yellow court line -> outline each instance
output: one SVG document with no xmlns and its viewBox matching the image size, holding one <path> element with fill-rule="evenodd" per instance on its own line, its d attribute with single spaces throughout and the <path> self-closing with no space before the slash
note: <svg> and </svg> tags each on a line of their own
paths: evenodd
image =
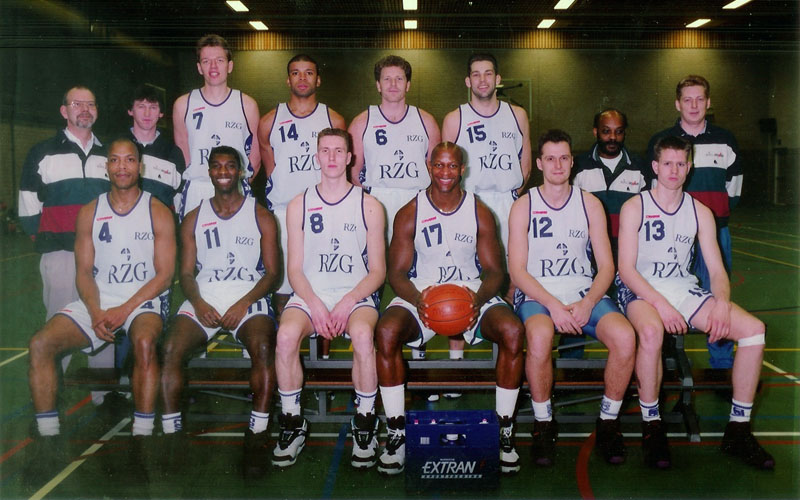
<svg viewBox="0 0 800 500">
<path fill-rule="evenodd" d="M 96 452 L 108 441 L 130 422 L 131 418 L 125 417 L 118 424 L 107 433 L 96 443 L 87 448 L 80 456 L 81 458 L 72 462 L 57 475 L 33 495 L 29 500 L 37 500 L 41 499 L 49 493 L 64 480 L 81 465 L 92 455 Z"/>
<path fill-rule="evenodd" d="M 28 349 L 25 347 L 0 347 L 0 351 L 23 351 Z"/>
<path fill-rule="evenodd" d="M 762 364 L 768 368 L 782 375 L 786 378 L 797 384 L 800 384 L 800 379 L 797 377 L 766 361 L 762 361 Z"/>
<path fill-rule="evenodd" d="M 207 346 L 207 352 L 210 352 L 214 350 L 219 344 L 218 342 L 213 342 Z M 225 334 L 223 334 L 219 336 L 219 340 L 223 340 L 228 336 Z"/>
<path fill-rule="evenodd" d="M 795 268 L 800 269 L 800 265 L 785 262 L 778 260 L 765 257 L 735 249 L 733 249 L 732 252 L 741 254 L 749 256 L 758 259 L 766 261 L 784 265 Z"/>
<path fill-rule="evenodd" d="M 732 236 L 733 239 L 743 240 L 744 241 L 756 243 L 761 245 L 773 247 L 783 249 L 794 251 L 800 251 L 800 248 L 791 247 L 780 245 L 765 242 L 757 240 L 741 237 L 736 236 Z"/>
<path fill-rule="evenodd" d="M 767 230 L 749 226 L 737 226 L 737 228 L 739 228 L 758 231 L 766 233 L 779 235 L 791 237 L 796 238 L 800 235 L 780 232 Z"/>
<path fill-rule="evenodd" d="M 28 354 L 28 350 L 26 349 L 25 351 L 18 354 L 2 362 L 0 362 L 0 367 L 4 366 Z"/>
<path fill-rule="evenodd" d="M 39 255 L 38 253 L 34 252 L 30 253 L 28 253 L 10 257 L 5 257 L 7 258 L 0 259 L 0 262 L 4 262 L 23 258 L 31 256 Z"/>
</svg>

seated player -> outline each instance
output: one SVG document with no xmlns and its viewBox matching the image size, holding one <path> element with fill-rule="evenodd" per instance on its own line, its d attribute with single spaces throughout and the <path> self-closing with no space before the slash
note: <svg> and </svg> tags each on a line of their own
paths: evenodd
<svg viewBox="0 0 800 500">
<path fill-rule="evenodd" d="M 134 143 L 126 138 L 111 143 L 107 159 L 107 173 L 112 189 L 80 209 L 76 223 L 75 257 L 77 270 L 76 284 L 81 300 L 66 305 L 31 339 L 29 376 L 38 432 L 34 442 L 35 457 L 27 462 L 35 470 L 50 473 L 59 466 L 61 450 L 59 418 L 56 403 L 58 380 L 55 361 L 60 354 L 77 348 L 91 354 L 114 340 L 117 330 L 124 329 L 132 340 L 134 359 L 132 383 L 135 407 L 132 434 L 134 464 L 143 468 L 142 453 L 151 446 L 148 437 L 153 434 L 159 371 L 156 342 L 163 326 L 162 305 L 173 277 L 176 248 L 173 217 L 169 209 L 156 199 L 139 188 L 140 154 Z"/>
<path fill-rule="evenodd" d="M 664 427 L 660 419 L 658 395 L 662 376 L 661 351 L 664 333 L 684 334 L 691 328 L 706 332 L 711 342 L 727 338 L 738 343 L 732 374 L 733 396 L 730 420 L 725 429 L 721 447 L 724 452 L 738 457 L 749 465 L 763 469 L 772 469 L 776 461 L 757 442 L 750 429 L 750 417 L 762 363 L 766 327 L 762 322 L 730 301 L 730 286 L 717 243 L 715 222 L 711 210 L 682 190 L 691 166 L 692 145 L 683 138 L 668 136 L 658 141 L 654 149 L 653 169 L 658 181 L 654 188 L 627 201 L 621 209 L 619 241 L 619 276 L 621 280 L 619 299 L 638 336 L 636 368 L 643 421 L 643 447 L 645 462 L 652 467 L 665 468 L 670 467 L 671 459 Z M 699 243 L 710 276 L 711 292 L 702 289 L 691 271 L 694 241 Z"/>
<path fill-rule="evenodd" d="M 635 335 L 632 327 L 605 293 L 614 278 L 614 266 L 603 207 L 598 198 L 568 184 L 573 162 L 570 136 L 562 130 L 551 130 L 540 136 L 537 166 L 543 173 L 543 183 L 513 203 L 510 216 L 509 251 L 509 272 L 519 291 L 517 313 L 525 324 L 527 340 L 526 373 L 530 385 L 534 417 L 532 454 L 536 465 L 551 466 L 554 460 L 557 425 L 553 418 L 550 398 L 553 380 L 551 352 L 554 334 L 577 335 L 584 333 L 597 338 L 608 347 L 609 353 L 604 375 L 605 390 L 597 423 L 597 449 L 607 462 L 618 465 L 625 461 L 625 451 L 618 416 L 634 365 Z M 593 277 L 592 256 L 598 270 Z"/>
<path fill-rule="evenodd" d="M 278 382 L 282 408 L 279 439 L 273 451 L 272 463 L 281 468 L 294 464 L 305 443 L 308 425 L 301 412 L 301 397 L 303 374 L 299 353 L 302 340 L 315 333 L 329 339 L 347 333 L 351 339 L 353 351 L 352 378 L 356 393 L 357 414 L 351 422 L 353 438 L 352 467 L 367 468 L 374 465 L 377 457 L 377 431 L 379 422 L 375 413 L 377 386 L 373 333 L 378 317 L 378 290 L 385 278 L 384 235 L 384 213 L 380 202 L 346 180 L 346 168 L 351 159 L 346 131 L 327 127 L 318 134 L 317 159 L 321 169 L 321 182 L 300 194 L 289 203 L 287 211 L 288 243 L 288 274 L 293 293 L 282 312 L 276 349 Z"/>
<path fill-rule="evenodd" d="M 173 468 L 186 452 L 180 408 L 181 393 L 184 383 L 183 366 L 190 356 L 221 330 L 229 331 L 245 348 L 251 360 L 250 387 L 253 393 L 253 407 L 248 428 L 245 433 L 243 471 L 245 477 L 258 477 L 264 473 L 268 464 L 267 430 L 270 404 L 275 382 L 274 366 L 275 324 L 273 312 L 267 294 L 277 282 L 279 263 L 276 224 L 272 216 L 251 197 L 246 197 L 238 190 L 242 173 L 242 158 L 236 150 L 227 146 L 217 146 L 210 151 L 208 173 L 214 188 L 214 197 L 201 201 L 200 206 L 187 214 L 181 225 L 181 245 L 180 285 L 187 300 L 181 305 L 170 329 L 164 348 L 161 384 L 163 408 L 162 426 L 167 445 L 167 458 Z"/>
<path fill-rule="evenodd" d="M 514 447 L 513 417 L 522 376 L 524 327 L 505 302 L 498 295 L 504 280 L 501 251 L 493 215 L 475 195 L 464 190 L 461 185 L 464 169 L 463 152 L 456 144 L 445 142 L 434 147 L 429 167 L 431 185 L 398 211 L 394 224 L 394 232 L 389 251 L 389 282 L 397 296 L 383 314 L 376 329 L 378 353 L 378 378 L 388 426 L 388 439 L 379 461 L 378 472 L 391 475 L 403 472 L 405 462 L 405 406 L 404 385 L 406 372 L 402 354 L 403 344 L 419 348 L 436 334 L 425 325 L 426 312 L 425 293 L 431 286 L 447 283 L 462 285 L 470 291 L 474 304 L 474 320 L 463 335 L 468 344 L 476 344 L 485 339 L 498 344 L 496 409 L 500 422 L 500 462 L 503 473 L 519 472 L 519 457 Z"/>
</svg>

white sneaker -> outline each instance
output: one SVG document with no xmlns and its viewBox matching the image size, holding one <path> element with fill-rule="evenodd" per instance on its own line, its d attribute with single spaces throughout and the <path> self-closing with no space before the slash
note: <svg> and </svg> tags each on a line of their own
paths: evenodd
<svg viewBox="0 0 800 500">
<path fill-rule="evenodd" d="M 373 412 L 366 415 L 358 414 L 351 420 L 351 430 L 353 438 L 353 448 L 351 461 L 351 465 L 356 468 L 369 468 L 375 465 L 378 454 L 378 441 L 377 437 L 378 431 L 379 421 L 377 417 Z"/>
<path fill-rule="evenodd" d="M 427 401 L 431 402 L 435 402 L 439 401 L 440 397 L 438 393 L 430 393 L 427 397 Z"/>
<path fill-rule="evenodd" d="M 405 461 L 405 416 L 400 416 L 387 420 L 388 438 L 384 449 L 379 459 L 377 468 L 378 472 L 388 475 L 395 475 L 403 472 Z"/>
<path fill-rule="evenodd" d="M 307 420 L 300 415 L 289 415 L 281 413 L 278 418 L 280 429 L 278 441 L 273 451 L 272 464 L 278 467 L 287 467 L 293 465 L 296 461 L 297 457 L 305 445 L 308 426 Z"/>
<path fill-rule="evenodd" d="M 514 422 L 508 417 L 503 417 L 499 419 L 500 429 L 499 435 L 500 445 L 500 463 L 501 473 L 506 474 L 513 474 L 520 471 L 520 458 L 514 446 Z"/>
</svg>

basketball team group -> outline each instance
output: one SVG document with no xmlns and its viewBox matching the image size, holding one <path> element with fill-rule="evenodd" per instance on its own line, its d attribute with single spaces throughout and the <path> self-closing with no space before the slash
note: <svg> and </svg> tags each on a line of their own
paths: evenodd
<svg viewBox="0 0 800 500">
<path fill-rule="evenodd" d="M 675 101 L 678 121 L 651 139 L 646 163 L 625 149 L 626 115 L 610 108 L 593 117 L 594 147 L 574 157 L 570 135 L 558 128 L 541 133 L 532 155 L 528 116 L 522 107 L 497 99 L 501 78 L 495 56 L 473 53 L 465 67 L 470 100 L 446 115 L 440 129 L 432 114 L 406 103 L 413 71 L 406 59 L 390 55 L 375 63 L 374 80 L 381 101 L 356 116 L 347 129 L 342 116 L 315 98 L 321 82 L 317 61 L 306 55 L 294 56 L 287 64 L 289 99 L 261 117 L 255 99 L 226 84 L 234 64 L 226 40 L 210 34 L 197 41 L 197 68 L 204 85 L 178 98 L 173 107 L 174 141 L 156 127 L 165 110 L 161 95 L 152 87 L 140 86 L 130 99 L 130 132 L 105 146 L 91 132 L 99 111 L 94 93 L 84 85 L 67 89 L 60 110 L 67 127 L 31 149 L 23 169 L 19 197 L 20 221 L 39 251 L 47 323 L 31 338 L 29 378 L 36 423 L 28 475 L 54 470 L 68 461 L 57 405 L 59 372 L 66 369 L 72 351 L 83 350 L 91 367 L 115 367 L 129 349 L 134 410 L 130 454 L 140 466 L 157 456 L 175 466 L 188 451 L 181 410 L 186 365 L 221 329 L 232 334 L 251 360 L 252 411 L 244 437 L 242 471 L 245 477 L 261 477 L 269 468 L 295 465 L 307 441 L 308 425 L 301 407 L 304 376 L 300 353 L 304 338 L 347 336 L 352 344 L 352 383 L 355 390 L 351 466 L 393 475 L 405 470 L 405 346 L 420 353 L 441 320 L 428 300 L 441 284 L 456 284 L 471 303 L 469 315 L 449 343 L 451 359 L 463 358 L 465 346 L 487 341 L 497 345 L 495 393 L 501 472 L 512 475 L 521 469 L 515 442 L 515 414 L 524 373 L 533 408 L 532 463 L 543 468 L 554 465 L 558 429 L 551 405 L 554 336 L 566 341 L 588 334 L 608 347 L 603 394 L 596 423 L 596 452 L 609 464 L 622 464 L 627 457 L 618 415 L 634 373 L 642 419 L 642 445 L 645 464 L 658 469 L 670 468 L 672 459 L 659 404 L 664 335 L 707 332 L 712 368 L 732 368 L 732 402 L 720 450 L 758 469 L 773 469 L 775 460 L 753 437 L 750 421 L 765 344 L 765 324 L 730 300 L 730 236 L 726 221 L 741 192 L 742 170 L 734 136 L 706 119 L 711 89 L 705 78 L 693 74 L 678 82 Z M 184 301 L 169 322 L 169 294 L 176 266 Z M 255 200 L 250 184 L 260 167 L 266 175 L 266 208 Z M 280 406 L 277 443 L 267 431 L 276 385 Z M 375 406 L 380 394 L 386 426 L 386 442 L 379 443 L 382 420 Z M 379 295 L 388 282 L 394 297 L 381 312 Z M 529 182 L 533 165 L 541 172 L 542 184 Z M 95 393 L 96 405 L 113 394 Z M 162 433 L 154 433 L 158 413 Z"/>
</svg>

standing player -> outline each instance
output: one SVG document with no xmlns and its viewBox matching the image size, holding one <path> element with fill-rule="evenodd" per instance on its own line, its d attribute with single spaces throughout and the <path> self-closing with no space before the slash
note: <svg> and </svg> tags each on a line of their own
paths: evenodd
<svg viewBox="0 0 800 500">
<path fill-rule="evenodd" d="M 317 101 L 316 92 L 321 83 L 317 62 L 308 55 L 300 54 L 289 60 L 287 67 L 287 82 L 290 92 L 289 102 L 281 103 L 261 118 L 258 128 L 258 137 L 261 150 L 261 159 L 267 179 L 266 196 L 268 207 L 274 214 L 279 226 L 281 248 L 283 257 L 283 279 L 275 295 L 275 307 L 279 315 L 292 292 L 286 271 L 287 257 L 287 244 L 286 209 L 289 202 L 297 195 L 320 181 L 320 168 L 316 160 L 317 134 L 323 129 L 332 127 L 345 130 L 345 121 L 341 115 L 324 104 Z"/>
<path fill-rule="evenodd" d="M 276 351 L 278 381 L 282 410 L 279 420 L 281 427 L 278 444 L 274 449 L 272 463 L 280 468 L 294 464 L 305 443 L 308 425 L 301 412 L 301 397 L 303 374 L 299 353 L 302 340 L 315 333 L 329 339 L 347 332 L 352 342 L 353 352 L 352 378 L 357 400 L 357 413 L 351 423 L 354 444 L 351 463 L 356 469 L 374 466 L 377 455 L 377 438 L 378 420 L 375 413 L 377 386 L 373 337 L 378 315 L 377 291 L 385 278 L 384 218 L 380 202 L 346 180 L 346 170 L 352 156 L 348 149 L 348 134 L 344 130 L 329 128 L 318 133 L 317 159 L 321 169 L 321 182 L 293 199 L 287 208 L 288 242 L 288 275 L 294 292 L 282 313 Z"/>
<path fill-rule="evenodd" d="M 389 253 L 389 281 L 397 296 L 389 305 L 379 322 L 376 331 L 378 350 L 378 375 L 389 435 L 378 465 L 379 473 L 397 474 L 403 471 L 405 462 L 404 382 L 406 373 L 402 355 L 403 343 L 419 347 L 431 339 L 435 333 L 425 325 L 426 312 L 425 297 L 429 287 L 445 283 L 458 284 L 468 289 L 473 297 L 474 320 L 463 336 L 472 345 L 485 339 L 498 344 L 496 409 L 500 422 L 500 462 L 502 473 L 519 472 L 519 457 L 514 447 L 513 418 L 523 370 L 523 343 L 524 327 L 505 302 L 496 296 L 504 279 L 501 251 L 492 214 L 482 202 L 461 187 L 464 165 L 461 149 L 453 143 L 441 143 L 433 151 L 429 168 L 431 184 L 398 212 Z"/>
<path fill-rule="evenodd" d="M 643 421 L 643 446 L 645 461 L 648 465 L 660 468 L 670 467 L 671 460 L 664 427 L 660 419 L 658 396 L 662 376 L 661 349 L 664 333 L 685 334 L 688 327 L 708 332 L 710 341 L 729 339 L 738 343 L 732 374 L 733 394 L 731 415 L 722 440 L 722 451 L 740 458 L 749 465 L 763 469 L 772 469 L 776 461 L 757 442 L 750 429 L 750 417 L 760 372 L 765 342 L 765 324 L 730 301 L 730 284 L 717 246 L 715 221 L 711 210 L 682 190 L 691 166 L 692 144 L 680 137 L 668 136 L 659 140 L 654 146 L 652 167 L 657 179 L 656 186 L 623 204 L 620 219 L 619 248 L 620 301 L 639 338 L 636 359 L 636 370 Z M 695 240 L 699 243 L 710 277 L 710 292 L 700 287 L 690 268 Z"/>
<path fill-rule="evenodd" d="M 214 188 L 208 179 L 208 164 L 210 149 L 222 145 L 231 146 L 237 151 L 246 167 L 241 183 L 243 191 L 246 195 L 250 194 L 249 184 L 260 166 L 260 157 L 258 139 L 253 128 L 259 121 L 259 111 L 254 99 L 238 90 L 229 88 L 226 81 L 233 68 L 232 55 L 226 40 L 219 36 L 211 34 L 198 39 L 196 48 L 198 73 L 204 77 L 204 86 L 178 98 L 173 107 L 173 125 L 175 142 L 182 151 L 187 165 L 183 177 L 185 182 L 182 193 L 176 198 L 175 207 L 180 219 L 206 199 L 214 195 Z"/>
<path fill-rule="evenodd" d="M 694 147 L 693 161 L 695 170 L 689 178 L 684 190 L 713 211 L 717 230 L 717 239 L 726 271 L 730 273 L 732 266 L 731 239 L 728 223 L 731 210 L 737 205 L 741 194 L 743 178 L 743 167 L 739 157 L 738 144 L 732 133 L 709 122 L 706 118 L 706 112 L 711 106 L 709 81 L 698 75 L 688 75 L 677 84 L 675 106 L 680 115 L 675 125 L 654 135 L 648 144 L 648 162 L 655 161 L 654 146 L 659 139 L 668 136 L 678 136 L 690 141 Z M 733 342 L 725 341 L 708 342 L 710 367 L 718 369 L 730 369 L 733 365 Z M 697 254 L 692 272 L 697 275 L 703 288 L 710 291 L 710 277 L 701 254 L 701 248 L 696 248 Z"/>
<path fill-rule="evenodd" d="M 412 69 L 410 63 L 401 57 L 390 54 L 375 63 L 374 74 L 377 89 L 381 96 L 381 105 L 372 105 L 354 119 L 349 128 L 353 143 L 354 162 L 351 168 L 351 179 L 354 184 L 363 186 L 385 206 L 388 224 L 388 242 L 392 239 L 394 217 L 398 210 L 414 197 L 418 191 L 427 187 L 430 182 L 426 167 L 426 162 L 434 146 L 440 142 L 440 131 L 437 123 L 431 114 L 414 106 L 406 104 L 406 97 L 411 85 Z"/>
<path fill-rule="evenodd" d="M 133 123 L 127 136 L 141 148 L 143 168 L 142 179 L 142 188 L 155 196 L 167 206 L 171 207 L 181 182 L 181 176 L 185 167 L 184 157 L 181 151 L 168 136 L 160 131 L 157 126 L 159 119 L 163 117 L 163 104 L 160 93 L 153 87 L 148 85 L 140 85 L 135 90 L 132 97 L 128 114 L 132 119 Z"/>
<path fill-rule="evenodd" d="M 171 452 L 182 453 L 183 428 L 179 403 L 184 380 L 183 365 L 191 353 L 204 344 L 220 329 L 227 330 L 244 345 L 251 359 L 250 386 L 253 393 L 253 408 L 244 441 L 244 473 L 246 477 L 257 477 L 265 472 L 268 459 L 267 434 L 271 396 L 274 390 L 274 352 L 275 322 L 267 294 L 276 283 L 279 263 L 276 228 L 273 217 L 251 197 L 245 197 L 238 188 L 243 169 L 237 149 L 226 146 L 212 148 L 209 157 L 209 175 L 215 191 L 211 199 L 203 200 L 198 208 L 187 214 L 181 226 L 181 252 L 180 283 L 187 300 L 180 306 L 165 343 L 161 387 L 163 404 L 162 427 Z M 170 454 L 169 460 L 182 460 L 180 455 Z"/>
<path fill-rule="evenodd" d="M 618 416 L 634 365 L 635 335 L 631 326 L 610 298 L 605 295 L 614 277 L 614 264 L 601 202 L 593 195 L 570 186 L 569 181 L 572 166 L 571 137 L 561 130 L 551 130 L 540 136 L 537 166 L 543 173 L 543 183 L 515 202 L 510 213 L 509 258 L 509 272 L 524 298 L 517 306 L 517 313 L 525 324 L 527 339 L 526 375 L 530 385 L 534 418 L 532 454 L 537 465 L 550 466 L 554 460 L 557 425 L 553 418 L 550 398 L 553 379 L 551 353 L 555 331 L 566 335 L 588 334 L 602 341 L 608 348 L 609 354 L 604 376 L 605 390 L 597 423 L 597 449 L 606 461 L 613 464 L 621 464 L 625 458 L 625 449 L 619 424 Z M 593 259 L 598 271 L 593 277 Z"/>
<path fill-rule="evenodd" d="M 111 189 L 80 209 L 77 217 L 75 248 L 77 274 L 76 282 L 80 300 L 68 304 L 55 314 L 31 340 L 29 378 L 36 416 L 37 436 L 34 443 L 35 457 L 28 461 L 30 474 L 50 473 L 61 468 L 62 449 L 58 411 L 56 407 L 57 379 L 55 358 L 62 353 L 76 348 L 89 353 L 114 340 L 116 330 L 125 329 L 132 340 L 135 361 L 132 380 L 135 408 L 132 431 L 134 458 L 141 459 L 142 448 L 151 446 L 144 438 L 153 434 L 159 372 L 156 345 L 163 323 L 161 303 L 173 277 L 176 249 L 173 216 L 161 202 L 138 188 L 140 160 L 136 146 L 129 139 L 120 139 L 110 144 L 107 166 Z M 144 467 L 140 460 L 136 465 Z"/>
</svg>

